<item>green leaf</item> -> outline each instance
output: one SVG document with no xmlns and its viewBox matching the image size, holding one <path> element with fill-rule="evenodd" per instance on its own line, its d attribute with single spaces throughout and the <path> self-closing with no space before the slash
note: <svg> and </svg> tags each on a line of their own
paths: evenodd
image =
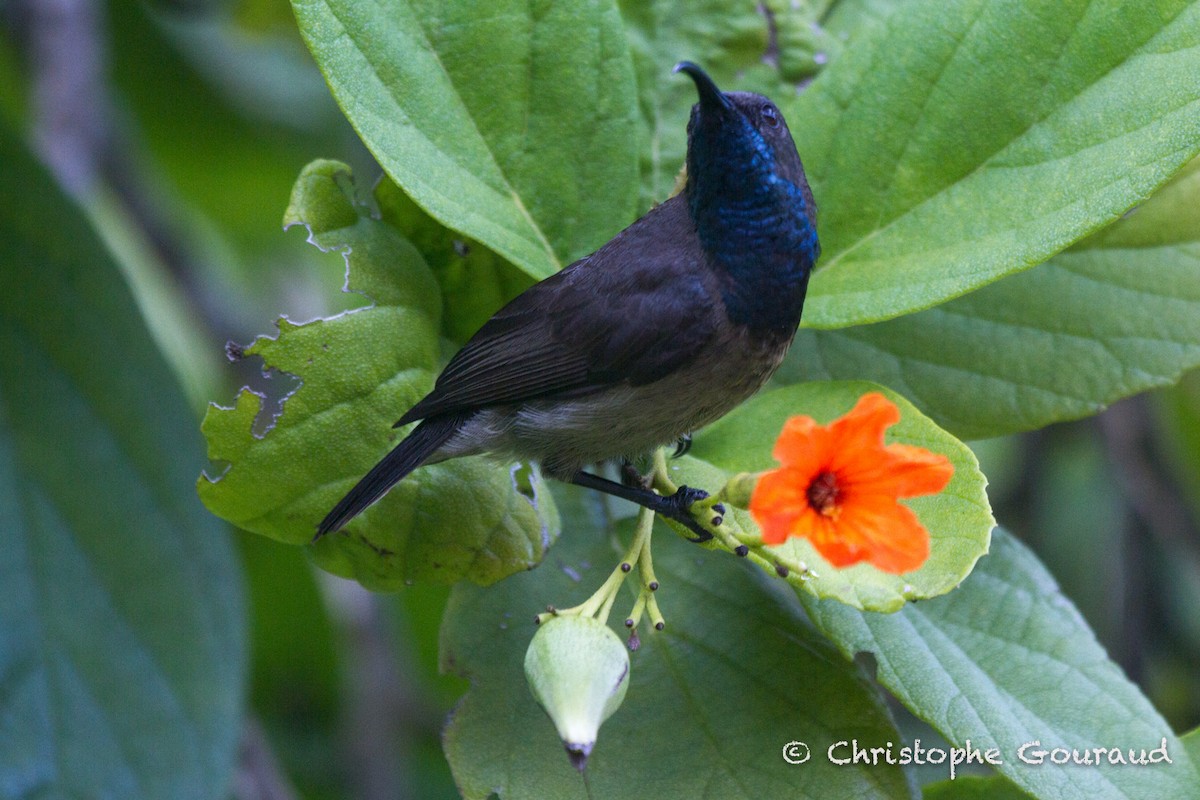
<svg viewBox="0 0 1200 800">
<path fill-rule="evenodd" d="M 986 495 L 986 481 L 971 450 L 930 421 L 904 398 L 883 387 L 861 382 L 827 383 L 816 382 L 791 386 L 762 393 L 696 435 L 691 452 L 693 458 L 673 461 L 670 469 L 679 482 L 713 491 L 721 487 L 726 476 L 741 472 L 757 472 L 778 466 L 770 454 L 787 418 L 805 414 L 824 424 L 849 411 L 864 393 L 881 391 L 901 408 L 901 420 L 887 432 L 887 441 L 915 445 L 947 456 L 955 466 L 955 475 L 943 493 L 904 501 L 919 517 L 932 537 L 930 558 L 919 570 L 899 576 L 885 573 L 866 563 L 843 569 L 831 567 L 806 539 L 793 538 L 770 550 L 807 565 L 817 574 L 809 578 L 793 572 L 787 579 L 816 596 L 835 599 L 859 609 L 886 612 L 896 611 L 908 601 L 941 595 L 956 587 L 970 572 L 976 561 L 988 550 L 989 534 L 994 525 Z M 746 530 L 757 529 L 748 514 L 735 512 Z"/>
<path fill-rule="evenodd" d="M 416 250 L 390 227 L 354 204 L 352 179 L 347 166 L 318 160 L 299 177 L 285 222 L 306 225 L 316 247 L 341 250 L 347 264 L 349 289 L 368 296 L 373 305 L 301 325 L 281 318 L 278 339 L 261 337 L 239 355 L 260 355 L 268 367 L 299 377 L 302 385 L 284 399 L 282 412 L 265 434 L 256 432 L 256 422 L 263 413 L 262 398 L 244 388 L 234 408 L 210 407 L 202 428 L 208 440 L 210 458 L 229 466 L 218 478 L 201 477 L 197 491 L 211 511 L 245 529 L 293 544 L 308 544 L 325 513 L 405 434 L 390 425 L 432 387 L 438 352 L 437 333 L 441 302 L 435 281 Z M 531 499 L 520 492 L 511 470 L 479 458 L 465 458 L 420 469 L 337 534 L 323 537 L 310 551 L 319 566 L 378 590 L 394 590 L 415 579 L 451 582 L 464 577 L 486 583 L 537 563 L 557 532 L 552 503 L 535 477 Z"/>
<path fill-rule="evenodd" d="M 681 60 L 690 60 L 701 65 L 725 91 L 752 83 L 783 87 L 775 71 L 761 60 L 769 45 L 770 33 L 767 17 L 752 3 L 731 4 L 723 0 L 645 2 L 641 0 L 621 0 L 620 4 L 637 73 L 642 147 L 641 157 L 642 193 L 639 209 L 645 209 L 669 196 L 686 154 L 686 125 L 691 107 L 696 101 L 695 85 L 683 76 L 671 76 L 672 67 Z"/>
<path fill-rule="evenodd" d="M 6 172 L 0 187 L 0 415 L 0 569 L 5 595 L 0 617 L 0 793 L 13 797 L 225 798 L 240 730 L 246 651 L 241 581 L 226 532 L 197 502 L 190 483 L 203 458 L 192 417 L 178 384 L 150 337 L 121 274 L 84 218 L 9 130 L 0 130 L 0 159 Z"/>
<path fill-rule="evenodd" d="M 905 5 L 905 0 L 836 0 L 830 3 L 820 24 L 836 38 L 845 42 L 850 47 L 854 46 L 850 41 L 861 32 L 882 25 L 891 14 Z"/>
<path fill-rule="evenodd" d="M 392 182 L 384 179 L 375 192 L 382 219 L 395 228 L 416 247 L 432 270 L 441 290 L 443 301 L 442 330 L 455 343 L 463 344 L 500 308 L 534 282 L 530 277 L 480 243 L 456 234 L 429 216 Z"/>
<path fill-rule="evenodd" d="M 902 391 L 937 422 L 963 438 L 979 438 L 1041 427 L 1051 422 L 1086 415 L 1123 396 L 1176 381 L 1184 370 L 1200 365 L 1200 160 L 1194 160 L 1180 175 L 1124 219 L 1038 267 L 927 311 L 876 324 L 831 331 L 801 330 L 777 379 L 785 381 L 858 377 L 878 381 Z"/>
<path fill-rule="evenodd" d="M 1020 788 L 1039 798 L 1099 798 L 1194 797 L 1200 776 L 1183 746 L 1151 704 L 1107 656 L 1078 612 L 1033 555 L 1005 531 L 996 530 L 991 554 L 981 561 L 959 590 L 945 597 L 910 605 L 893 615 L 864 614 L 839 603 L 816 600 L 806 593 L 796 593 L 812 619 L 848 657 L 865 651 L 873 654 L 878 664 L 877 680 L 917 716 L 927 721 L 955 745 L 998 749 L 1004 763 L 995 768 Z M 1164 738 L 1172 764 L 1092 766 L 1024 763 L 1019 756 L 1021 746 L 1038 741 L 1043 748 L 1111 748 L 1149 750 L 1159 747 Z"/>
<path fill-rule="evenodd" d="M 445 731 L 445 748 L 460 789 L 467 799 L 497 795 L 504 800 L 600 797 L 764 799 L 810 796 L 889 798 L 910 796 L 903 771 L 894 766 L 837 766 L 826 760 L 823 751 L 833 740 L 854 736 L 878 743 L 899 738 L 875 689 L 808 626 L 802 614 L 742 562 L 705 553 L 660 529 L 654 559 L 665 630 L 641 630 L 641 648 L 631 655 L 630 685 L 623 705 L 605 724 L 586 767 L 590 793 L 568 761 L 553 725 L 525 687 L 522 666 L 534 630 L 533 617 L 550 602 L 562 608 L 582 600 L 603 581 L 621 555 L 607 540 L 596 536 L 594 516 L 583 513 L 580 490 L 567 488 L 557 497 L 573 531 L 555 549 L 555 561 L 486 589 L 463 584 L 454 588 L 443 623 L 442 666 L 470 678 L 472 686 Z M 806 741 L 812 750 L 810 762 L 794 767 L 781 758 L 781 749 L 791 741 Z M 634 604 L 633 592 L 622 592 L 613 613 L 619 617 Z"/>
<path fill-rule="evenodd" d="M 1196 728 L 1180 737 L 1180 741 L 1184 746 L 1194 764 L 1200 764 L 1200 728 Z"/>
<path fill-rule="evenodd" d="M 538 279 L 593 251 L 634 218 L 637 186 L 637 155 L 629 145 L 636 135 L 636 102 L 632 64 L 616 7 L 607 0 L 570 3 L 500 1 L 488 4 L 486 15 L 470 0 L 393 0 L 365 4 L 352 0 L 294 0 L 295 13 L 306 41 L 342 109 L 382 167 L 425 210 L 448 227 L 476 239 Z"/>
<path fill-rule="evenodd" d="M 968 775 L 923 786 L 923 800 L 1029 800 L 1030 796 L 1002 776 L 987 776 Z"/>
<path fill-rule="evenodd" d="M 804 319 L 809 326 L 824 328 L 878 321 L 926 308 L 1036 264 L 1118 217 L 1178 171 L 1200 147 L 1200 4 L 1186 0 L 1146 3 L 1070 1 L 1043 5 L 1010 0 L 928 0 L 908 4 L 879 27 L 865 29 L 796 101 L 780 98 L 805 162 L 820 210 L 820 233 L 824 255 L 810 290 Z"/>
</svg>

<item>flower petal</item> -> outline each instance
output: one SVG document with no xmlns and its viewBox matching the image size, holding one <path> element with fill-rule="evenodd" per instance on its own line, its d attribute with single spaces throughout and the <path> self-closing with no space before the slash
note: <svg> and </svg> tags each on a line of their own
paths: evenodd
<svg viewBox="0 0 1200 800">
<path fill-rule="evenodd" d="M 895 501 L 885 499 L 873 502 L 864 501 L 845 506 L 839 522 L 839 534 L 856 543 L 857 561 L 865 560 L 881 570 L 895 574 L 911 571 L 920 567 L 928 557 L 930 548 L 930 536 L 913 511 Z"/>
<path fill-rule="evenodd" d="M 749 508 L 752 516 L 761 529 L 765 544 L 780 544 L 790 535 L 801 535 L 796 533 L 797 521 L 809 508 L 807 497 L 808 481 L 795 470 L 785 467 L 762 474 L 757 482 L 751 497 Z"/>
<path fill-rule="evenodd" d="M 877 451 L 883 448 L 885 430 L 900 420 L 900 412 L 896 405 L 878 392 L 871 392 L 862 396 L 851 411 L 833 422 L 829 427 L 832 438 L 831 446 L 835 452 L 854 456 L 871 451 Z"/>
<path fill-rule="evenodd" d="M 830 435 L 824 426 L 819 426 L 813 418 L 801 415 L 788 418 L 776 442 L 772 456 L 784 466 L 814 473 L 820 469 L 820 464 L 828 459 Z"/>
<path fill-rule="evenodd" d="M 893 444 L 885 448 L 889 458 L 888 472 L 894 483 L 894 492 L 901 497 L 910 497 L 941 492 L 954 476 L 954 466 L 947 456 L 918 447 L 901 444 Z"/>
<path fill-rule="evenodd" d="M 838 460 L 845 462 L 838 468 L 846 483 L 862 494 L 885 494 L 895 497 L 913 497 L 942 491 L 954 475 L 954 466 L 946 456 L 910 445 L 893 444 L 869 454 L 862 452 L 843 456 Z"/>
</svg>

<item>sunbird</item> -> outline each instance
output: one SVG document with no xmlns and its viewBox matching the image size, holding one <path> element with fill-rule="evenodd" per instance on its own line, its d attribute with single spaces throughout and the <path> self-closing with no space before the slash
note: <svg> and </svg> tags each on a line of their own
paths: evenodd
<svg viewBox="0 0 1200 800">
<path fill-rule="evenodd" d="M 513 460 L 537 461 L 545 475 L 630 500 L 687 526 L 700 542 L 712 537 L 693 517 L 689 507 L 707 494 L 685 486 L 667 497 L 642 486 L 621 484 L 583 470 L 587 465 L 640 455 L 679 440 L 728 413 L 758 390 L 778 368 L 797 331 L 811 272 L 819 255 L 815 204 L 793 138 L 778 107 L 759 93 L 722 92 L 700 66 L 684 61 L 674 67 L 694 80 L 698 95 L 687 126 L 686 182 L 680 193 L 655 207 L 596 251 L 524 291 L 490 318 L 450 361 L 430 392 L 394 424 L 420 423 L 344 496 L 318 526 L 317 537 L 340 529 L 417 467 L 461 456 L 491 452 Z"/>
</svg>

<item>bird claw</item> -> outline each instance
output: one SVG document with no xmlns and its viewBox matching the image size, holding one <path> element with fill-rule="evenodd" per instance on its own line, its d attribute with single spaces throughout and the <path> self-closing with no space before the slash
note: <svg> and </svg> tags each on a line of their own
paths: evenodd
<svg viewBox="0 0 1200 800">
<path fill-rule="evenodd" d="M 676 442 L 675 450 L 672 454 L 671 458 L 678 458 L 686 454 L 690 449 L 692 445 L 692 436 L 690 433 L 680 436 Z"/>
<path fill-rule="evenodd" d="M 714 538 L 713 534 L 702 526 L 691 513 L 690 509 L 693 504 L 710 496 L 706 491 L 684 485 L 679 487 L 674 494 L 666 498 L 665 509 L 666 515 L 682 524 L 698 536 L 687 539 L 694 543 L 704 543 Z"/>
</svg>

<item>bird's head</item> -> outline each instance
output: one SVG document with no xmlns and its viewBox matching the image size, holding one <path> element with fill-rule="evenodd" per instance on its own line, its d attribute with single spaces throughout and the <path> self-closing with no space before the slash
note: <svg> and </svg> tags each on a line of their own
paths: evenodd
<svg viewBox="0 0 1200 800">
<path fill-rule="evenodd" d="M 674 71 L 686 73 L 695 83 L 700 100 L 693 106 L 688 127 L 687 176 L 684 192 L 701 243 L 715 265 L 728 276 L 731 285 L 726 299 L 731 315 L 750 324 L 794 330 L 802 306 L 808 278 L 820 251 L 816 231 L 816 209 L 799 156 L 783 114 L 773 102 L 762 95 L 741 92 L 725 93 L 697 65 L 682 61 Z"/>
<path fill-rule="evenodd" d="M 685 61 L 675 66 L 675 71 L 685 73 L 695 82 L 699 99 L 692 109 L 688 127 L 688 145 L 687 162 L 689 191 L 702 196 L 727 198 L 736 202 L 773 199 L 769 195 L 786 194 L 790 185 L 804 195 L 812 211 L 811 196 L 799 155 L 783 115 L 774 103 L 762 95 L 745 92 L 722 92 L 705 72 L 695 64 Z"/>
</svg>

